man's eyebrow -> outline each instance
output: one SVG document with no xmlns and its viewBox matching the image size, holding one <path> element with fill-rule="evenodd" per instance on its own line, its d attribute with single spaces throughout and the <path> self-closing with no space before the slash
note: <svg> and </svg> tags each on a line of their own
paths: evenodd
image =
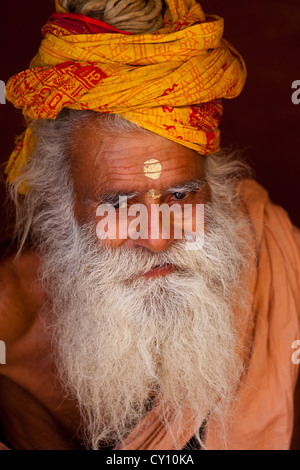
<svg viewBox="0 0 300 470">
<path fill-rule="evenodd" d="M 129 200 L 142 195 L 148 191 L 139 192 L 141 191 L 133 191 L 129 192 L 125 191 L 109 191 L 99 195 L 98 199 L 100 203 L 107 204 L 113 204 L 118 202 L 119 198 L 125 197 Z M 178 192 L 194 192 L 198 191 L 206 184 L 206 180 L 201 180 L 190 180 L 180 183 L 175 186 L 171 186 L 166 189 L 161 191 L 163 195 L 166 194 Z"/>
<path fill-rule="evenodd" d="M 100 202 L 104 204 L 109 204 L 118 202 L 120 196 L 120 198 L 126 197 L 129 200 L 141 194 L 140 192 L 136 192 L 116 191 L 111 191 L 99 195 L 99 202 Z"/>
<path fill-rule="evenodd" d="M 182 183 L 180 183 L 175 186 L 168 187 L 165 193 L 171 193 L 182 192 L 180 193 L 187 192 L 195 192 L 200 190 L 206 184 L 205 180 L 196 179 L 198 180 L 189 180 Z"/>
</svg>

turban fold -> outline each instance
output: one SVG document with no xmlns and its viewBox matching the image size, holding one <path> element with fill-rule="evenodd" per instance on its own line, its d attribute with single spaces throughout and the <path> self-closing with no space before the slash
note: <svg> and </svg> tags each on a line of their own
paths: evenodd
<svg viewBox="0 0 300 470">
<path fill-rule="evenodd" d="M 57 0 L 57 12 L 52 15 L 42 30 L 43 39 L 38 52 L 31 62 L 28 69 L 14 76 L 8 81 L 6 89 L 7 99 L 22 111 L 29 124 L 24 136 L 20 138 L 5 170 L 8 175 L 8 181 L 14 180 L 28 160 L 35 144 L 29 122 L 39 119 L 54 119 L 64 107 L 79 110 L 92 110 L 101 113 L 116 113 L 148 130 L 195 150 L 203 156 L 219 151 L 220 140 L 219 125 L 222 112 L 221 98 L 234 98 L 241 92 L 246 78 L 246 69 L 243 59 L 230 43 L 223 39 L 224 20 L 216 16 L 205 16 L 199 4 L 194 0 L 166 0 L 167 7 L 161 28 L 153 33 L 133 34 L 118 30 L 99 20 L 74 13 L 65 13 Z"/>
</svg>

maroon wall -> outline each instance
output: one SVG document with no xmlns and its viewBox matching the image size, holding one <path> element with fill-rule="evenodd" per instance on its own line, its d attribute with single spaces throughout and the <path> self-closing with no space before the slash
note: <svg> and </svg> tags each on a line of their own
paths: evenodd
<svg viewBox="0 0 300 470">
<path fill-rule="evenodd" d="M 258 180 L 268 189 L 273 200 L 287 209 L 294 223 L 300 226 L 300 214 L 298 210 L 299 192 L 300 162 L 299 148 L 300 144 L 300 105 L 293 105 L 291 99 L 292 91 L 291 86 L 293 81 L 300 80 L 299 49 L 300 39 L 300 0 L 245 0 L 241 2 L 230 0 L 202 0 L 202 7 L 207 14 L 217 14 L 225 18 L 225 37 L 233 43 L 244 56 L 248 69 L 248 79 L 242 95 L 237 99 L 225 101 L 222 128 L 222 146 L 231 145 L 245 150 L 245 156 L 252 164 L 256 172 Z M 12 2 L 4 2 L 0 11 L 1 18 L 0 39 L 1 63 L 0 79 L 6 81 L 13 74 L 25 68 L 37 50 L 40 40 L 40 29 L 54 9 L 54 0 L 16 0 Z M 14 135 L 22 131 L 22 121 L 20 113 L 8 103 L 0 106 L 1 144 L 0 163 L 5 162 L 13 148 Z"/>
</svg>

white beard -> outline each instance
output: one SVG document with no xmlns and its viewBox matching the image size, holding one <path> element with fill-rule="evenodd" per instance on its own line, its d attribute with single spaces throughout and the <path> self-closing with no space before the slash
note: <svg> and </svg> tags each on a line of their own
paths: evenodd
<svg viewBox="0 0 300 470">
<path fill-rule="evenodd" d="M 194 411 L 196 436 L 208 413 L 223 420 L 234 397 L 243 369 L 242 359 L 235 353 L 238 328 L 236 322 L 237 298 L 242 312 L 245 299 L 244 284 L 240 282 L 245 264 L 245 224 L 219 209 L 212 207 L 209 216 L 209 231 L 206 235 L 203 249 L 199 251 L 186 251 L 184 241 L 175 241 L 165 253 L 152 253 L 140 247 L 130 251 L 122 247 L 116 250 L 99 247 L 87 227 L 79 228 L 68 206 L 60 209 L 56 206 L 51 219 L 48 211 L 45 226 L 39 226 L 37 231 L 44 253 L 43 278 L 53 306 L 49 321 L 53 330 L 55 358 L 63 385 L 78 402 L 81 411 L 86 445 L 94 450 L 106 444 L 119 443 L 141 421 L 151 403 L 151 397 L 157 399 L 165 417 L 171 409 L 175 410 L 177 418 L 181 418 L 185 405 Z M 140 276 L 154 267 L 166 263 L 171 263 L 179 269 L 167 276 L 147 279 Z M 171 425 L 171 417 L 165 419 L 165 426 Z"/>
</svg>

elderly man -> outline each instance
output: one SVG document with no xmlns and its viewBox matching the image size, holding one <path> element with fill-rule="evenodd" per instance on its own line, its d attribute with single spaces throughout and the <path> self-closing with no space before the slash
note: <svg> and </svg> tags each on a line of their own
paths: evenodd
<svg viewBox="0 0 300 470">
<path fill-rule="evenodd" d="M 23 111 L 29 127 L 19 140 L 6 168 L 9 191 L 16 208 L 16 234 L 20 243 L 17 254 L 1 263 L 0 338 L 6 345 L 6 364 L 0 365 L 0 416 L 2 448 L 23 449 L 289 449 L 293 425 L 293 395 L 298 371 L 292 348 L 299 336 L 300 280 L 299 235 L 284 211 L 271 203 L 265 190 L 252 180 L 248 167 L 232 155 L 220 150 L 218 125 L 222 111 L 221 98 L 233 98 L 241 92 L 247 75 L 242 57 L 223 37 L 223 19 L 205 15 L 196 0 L 82 0 L 56 0 L 56 12 L 43 28 L 43 42 L 29 69 L 9 79 L 6 98 Z M 169 210 L 169 233 L 162 216 L 155 221 L 152 216 L 159 206 Z"/>
</svg>

